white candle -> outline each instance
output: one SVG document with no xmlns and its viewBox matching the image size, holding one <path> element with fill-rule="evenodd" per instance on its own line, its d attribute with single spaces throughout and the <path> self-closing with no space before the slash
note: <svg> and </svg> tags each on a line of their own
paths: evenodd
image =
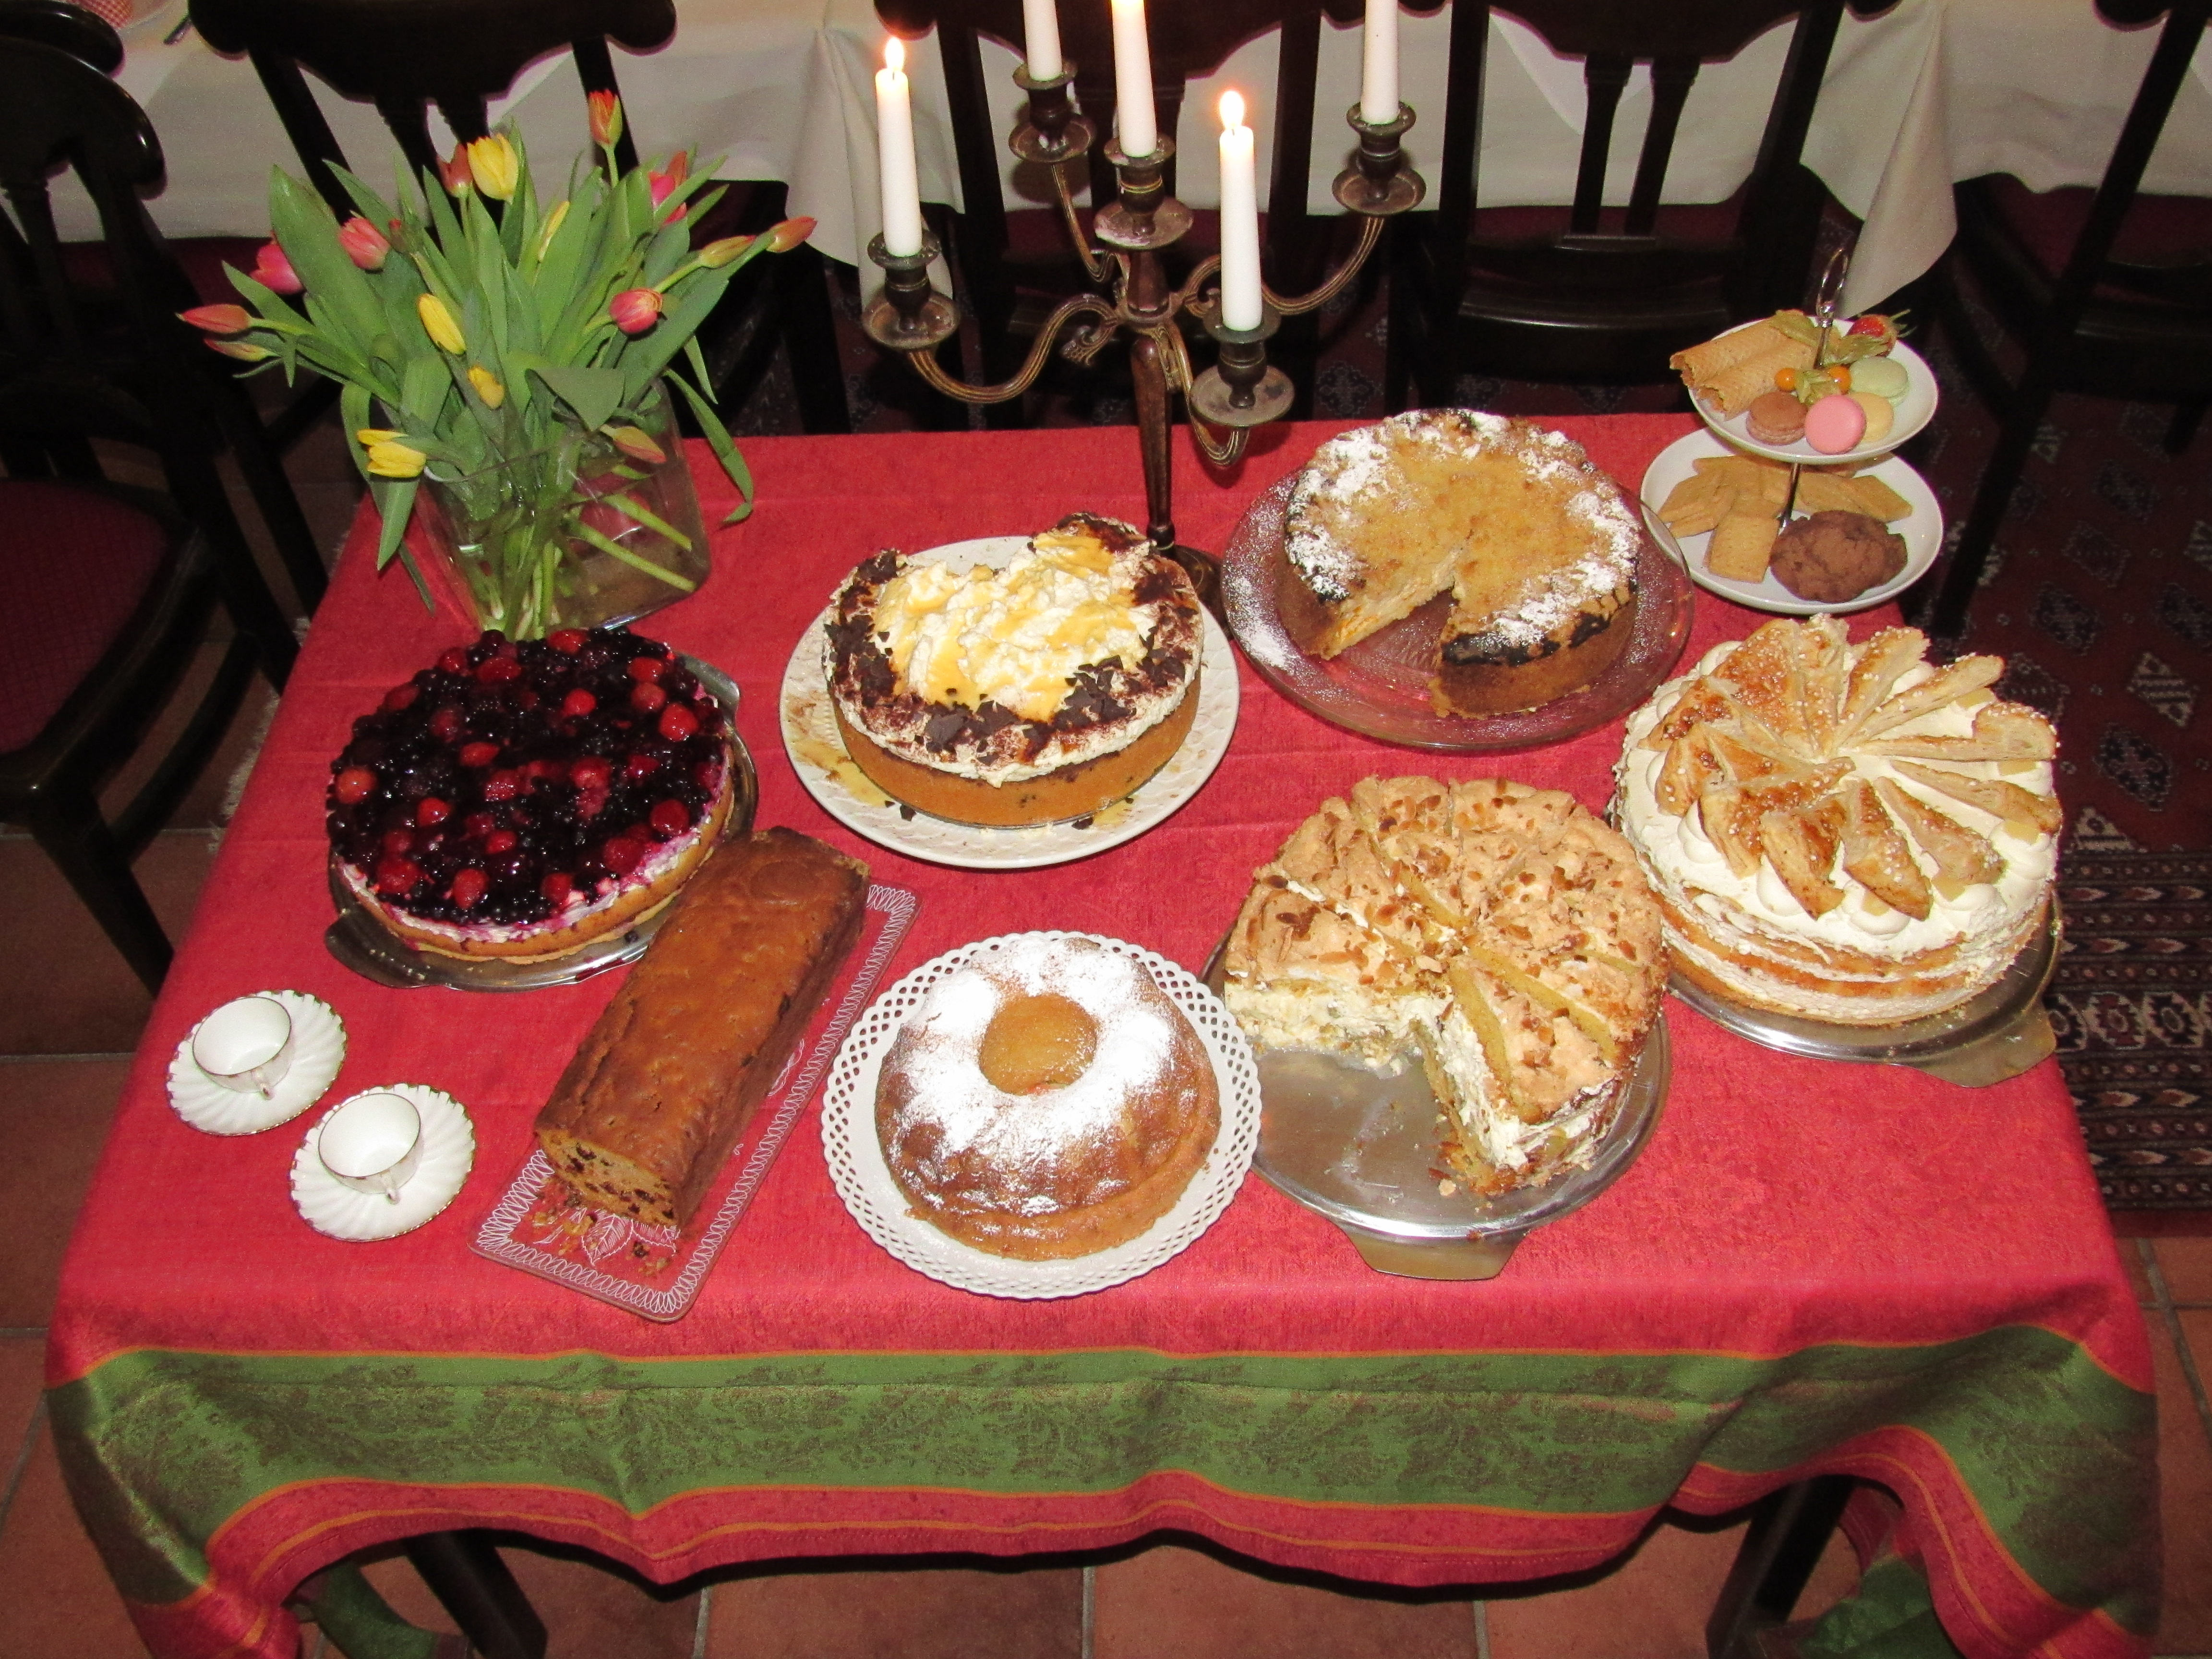
<svg viewBox="0 0 2212 1659">
<path fill-rule="evenodd" d="M 1116 78 L 1117 128 L 1121 150 L 1131 160 L 1152 156 L 1159 148 L 1143 0 L 1110 0 Z"/>
<path fill-rule="evenodd" d="M 884 68 L 875 76 L 878 136 L 879 179 L 883 234 L 887 252 L 908 257 L 921 252 L 923 233 L 911 113 L 910 83 L 903 70 L 903 43 L 895 37 L 886 43 Z"/>
<path fill-rule="evenodd" d="M 1061 76 L 1064 68 L 1054 0 L 1023 0 L 1027 71 L 1033 81 L 1051 81 Z"/>
<path fill-rule="evenodd" d="M 1262 284 L 1261 273 L 1254 131 L 1243 124 L 1245 101 L 1237 91 L 1224 91 L 1219 106 L 1223 127 L 1219 140 L 1222 321 L 1227 328 L 1248 331 L 1260 326 L 1262 313 Z"/>
<path fill-rule="evenodd" d="M 1361 110 L 1361 119 L 1371 125 L 1396 121 L 1400 110 L 1399 85 L 1398 0 L 1367 0 L 1365 9 Z"/>
</svg>

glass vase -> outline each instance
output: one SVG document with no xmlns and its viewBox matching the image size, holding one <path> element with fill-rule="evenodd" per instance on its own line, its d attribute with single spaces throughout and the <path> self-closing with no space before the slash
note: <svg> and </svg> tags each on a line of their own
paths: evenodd
<svg viewBox="0 0 2212 1659">
<path fill-rule="evenodd" d="M 511 638 L 535 638 L 557 629 L 607 626 L 635 620 L 695 592 L 710 572 L 710 560 L 701 511 L 666 389 L 655 386 L 636 422 L 665 458 L 657 462 L 623 451 L 603 432 L 568 425 L 550 447 L 502 464 L 442 479 L 427 473 L 416 500 L 416 533 L 409 542 L 425 577 L 483 629 L 497 629 Z"/>
</svg>

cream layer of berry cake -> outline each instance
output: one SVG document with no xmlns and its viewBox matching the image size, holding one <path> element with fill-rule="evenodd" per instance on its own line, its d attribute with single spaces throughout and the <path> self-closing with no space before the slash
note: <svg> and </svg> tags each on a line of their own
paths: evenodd
<svg viewBox="0 0 2212 1659">
<path fill-rule="evenodd" d="M 717 842 L 735 796 L 729 714 L 667 645 L 618 629 L 558 630 L 542 641 L 513 641 L 493 631 L 445 653 L 355 721 L 351 740 L 332 764 L 327 821 L 337 869 L 349 891 L 368 914 L 411 946 L 441 955 L 530 962 L 567 955 L 664 907 Z"/>
</svg>

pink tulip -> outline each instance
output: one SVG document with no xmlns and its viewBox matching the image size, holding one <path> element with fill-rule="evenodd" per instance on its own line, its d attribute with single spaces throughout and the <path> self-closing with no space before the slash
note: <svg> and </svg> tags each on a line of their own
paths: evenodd
<svg viewBox="0 0 2212 1659">
<path fill-rule="evenodd" d="M 770 252 L 779 253 L 790 251 L 805 242 L 816 227 L 817 221 L 813 217 L 802 216 L 785 220 L 774 226 L 769 233 Z"/>
<path fill-rule="evenodd" d="M 626 334 L 638 335 L 651 328 L 660 316 L 663 307 L 663 296 L 652 288 L 636 288 L 619 293 L 609 303 L 609 313 L 618 327 Z"/>
<path fill-rule="evenodd" d="M 274 292 L 289 295 L 301 293 L 304 286 L 280 244 L 273 240 L 259 246 L 252 276 Z"/>
<path fill-rule="evenodd" d="M 592 92 L 587 98 L 589 129 L 593 143 L 603 147 L 611 147 L 620 141 L 623 123 L 622 108 L 618 96 L 614 92 L 603 90 Z"/>
<path fill-rule="evenodd" d="M 220 335 L 233 335 L 244 332 L 254 325 L 254 318 L 244 307 L 234 304 L 214 304 L 199 307 L 178 313 L 181 319 L 207 333 Z"/>
<path fill-rule="evenodd" d="M 672 191 L 684 184 L 688 177 L 689 153 L 679 151 L 672 155 L 666 172 L 649 172 L 648 179 L 652 202 L 656 207 L 663 204 Z M 688 206 L 680 205 L 665 217 L 665 222 L 676 223 L 688 215 Z"/>
<path fill-rule="evenodd" d="M 337 236 L 340 244 L 352 262 L 362 270 L 374 272 L 381 269 L 392 248 L 388 239 L 362 216 L 354 216 L 340 227 Z"/>
</svg>

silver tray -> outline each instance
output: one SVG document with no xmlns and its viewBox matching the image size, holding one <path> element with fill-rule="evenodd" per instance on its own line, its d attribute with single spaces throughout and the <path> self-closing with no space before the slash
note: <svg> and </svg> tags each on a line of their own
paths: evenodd
<svg viewBox="0 0 2212 1659">
<path fill-rule="evenodd" d="M 1675 975 L 1668 988 L 1676 997 L 1728 1030 L 1783 1052 L 1820 1059 L 1910 1066 L 1964 1086 L 1987 1086 L 2021 1074 L 2055 1051 L 2056 1040 L 2041 1001 L 2060 956 L 2061 922 L 2055 897 L 2047 907 L 2045 922 L 1996 981 L 1975 998 L 1951 1011 L 1893 1026 L 1856 1027 L 1814 1021 L 1747 1006 L 1717 995 Z"/>
<path fill-rule="evenodd" d="M 339 875 L 334 855 L 327 866 L 328 885 L 338 914 L 324 934 L 327 950 L 343 966 L 374 982 L 398 990 L 431 987 L 477 991 L 522 991 L 574 984 L 636 958 L 647 946 L 670 910 L 666 905 L 619 933 L 606 935 L 570 955 L 546 962 L 522 963 L 444 957 L 417 951 L 387 931 L 356 902 Z M 757 811 L 758 791 L 755 765 L 733 722 L 740 696 L 734 682 L 721 671 L 681 653 L 678 659 L 720 702 L 732 720 L 728 732 L 734 795 L 721 839 L 749 834 Z"/>
<path fill-rule="evenodd" d="M 1670 1042 L 1663 1017 L 1654 1024 L 1615 1114 L 1589 1166 L 1559 1176 L 1547 1184 L 1485 1198 L 1461 1190 L 1446 1196 L 1440 1189 L 1438 1107 L 1421 1066 L 1410 1061 L 1399 1075 L 1385 1075 L 1331 1055 L 1305 1051 L 1256 1051 L 1262 1105 L 1259 1144 L 1253 1166 L 1270 1184 L 1344 1231 L 1370 1267 L 1384 1273 L 1426 1279 L 1469 1280 L 1495 1277 L 1530 1230 L 1581 1208 L 1608 1188 L 1632 1163 L 1658 1123 L 1671 1076 Z M 1206 966 L 1206 981 L 1218 993 L 1226 939 Z"/>
</svg>

